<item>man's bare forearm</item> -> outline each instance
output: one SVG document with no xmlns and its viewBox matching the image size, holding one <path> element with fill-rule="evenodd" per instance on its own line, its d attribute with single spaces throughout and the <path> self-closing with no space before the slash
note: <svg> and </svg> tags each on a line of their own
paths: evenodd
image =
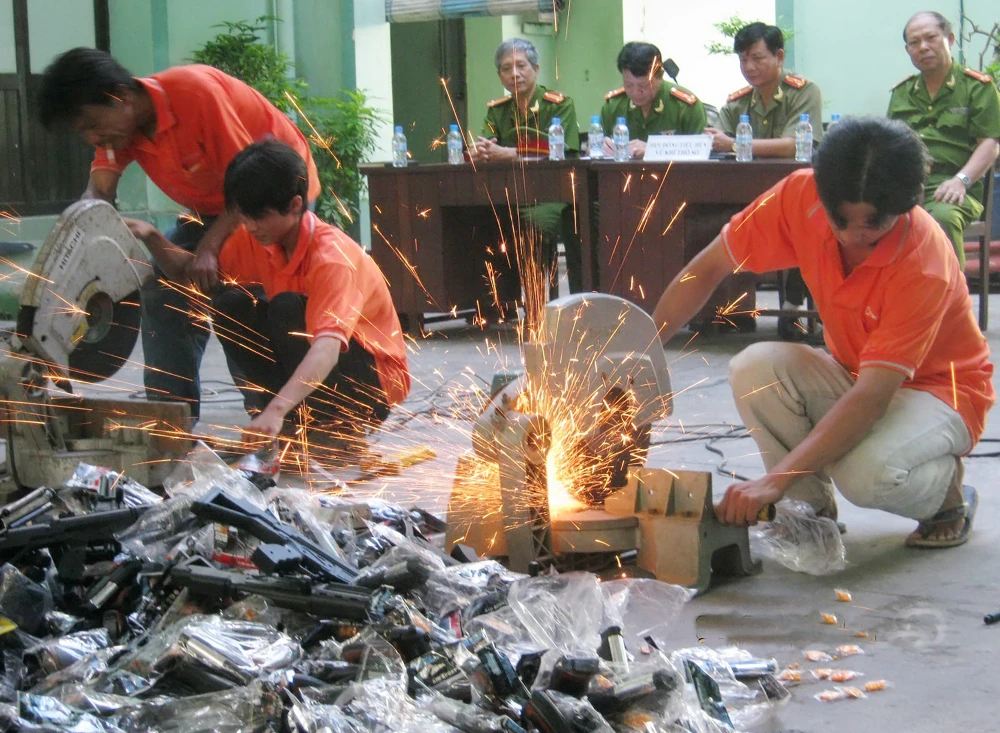
<svg viewBox="0 0 1000 733">
<path fill-rule="evenodd" d="M 778 138 L 776 139 L 755 139 L 753 142 L 753 153 L 755 157 L 766 158 L 794 158 L 796 151 L 795 138 Z"/>
<path fill-rule="evenodd" d="M 324 382 L 339 362 L 341 343 L 339 339 L 331 337 L 322 337 L 314 340 L 302 361 L 287 382 L 269 403 L 266 409 L 284 417 L 310 395 Z"/>
<path fill-rule="evenodd" d="M 969 177 L 973 184 L 983 177 L 996 160 L 1000 151 L 1000 142 L 992 138 L 980 140 L 966 164 L 959 171 Z"/>
<path fill-rule="evenodd" d="M 237 218 L 227 210 L 221 213 L 212 223 L 200 240 L 196 252 L 208 251 L 217 257 L 228 237 L 237 228 Z"/>
<path fill-rule="evenodd" d="M 720 283 L 733 269 L 725 250 L 720 234 L 683 269 L 676 275 L 659 300 L 653 312 L 653 318 L 663 343 L 668 341 L 703 308 Z"/>
</svg>

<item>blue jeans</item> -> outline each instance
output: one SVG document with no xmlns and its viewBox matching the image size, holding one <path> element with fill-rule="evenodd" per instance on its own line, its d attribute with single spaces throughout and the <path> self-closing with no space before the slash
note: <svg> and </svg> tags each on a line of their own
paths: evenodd
<svg viewBox="0 0 1000 733">
<path fill-rule="evenodd" d="M 164 284 L 166 276 L 154 266 L 155 277 L 144 285 L 141 292 L 142 327 L 141 332 L 145 363 L 144 382 L 147 399 L 151 401 L 179 401 L 188 403 L 194 420 L 200 417 L 200 365 L 209 336 L 207 323 L 197 323 L 190 313 L 199 309 L 198 303 L 188 296 Z M 193 252 L 216 217 L 204 217 L 202 223 L 179 219 L 166 234 L 167 239 L 185 251 Z"/>
</svg>

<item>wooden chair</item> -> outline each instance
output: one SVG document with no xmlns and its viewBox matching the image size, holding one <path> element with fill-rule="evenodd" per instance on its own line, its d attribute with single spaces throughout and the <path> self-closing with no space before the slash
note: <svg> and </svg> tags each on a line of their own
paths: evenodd
<svg viewBox="0 0 1000 733">
<path fill-rule="evenodd" d="M 994 221 L 994 193 L 995 179 L 998 168 L 996 160 L 985 175 L 985 185 L 983 201 L 984 213 L 980 220 L 969 225 L 964 232 L 965 239 L 978 239 L 979 245 L 979 323 L 981 330 L 985 332 L 988 326 L 988 318 L 990 283 L 990 247 Z"/>
</svg>

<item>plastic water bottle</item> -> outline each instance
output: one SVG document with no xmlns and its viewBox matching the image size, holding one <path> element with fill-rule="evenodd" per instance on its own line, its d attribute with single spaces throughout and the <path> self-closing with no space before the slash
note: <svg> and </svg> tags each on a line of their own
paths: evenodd
<svg viewBox="0 0 1000 733">
<path fill-rule="evenodd" d="M 615 162 L 627 162 L 629 159 L 629 130 L 627 126 L 625 117 L 618 117 L 613 133 L 614 155 Z"/>
<path fill-rule="evenodd" d="M 591 117 L 591 123 L 588 135 L 588 145 L 589 157 L 593 160 L 604 159 L 604 140 L 605 136 L 598 114 Z"/>
<path fill-rule="evenodd" d="M 447 138 L 448 160 L 449 164 L 456 165 L 460 165 L 464 163 L 463 148 L 463 139 L 457 124 L 453 123 L 450 126 Z"/>
<path fill-rule="evenodd" d="M 735 144 L 736 160 L 739 162 L 748 162 L 753 160 L 753 153 L 752 149 L 753 141 L 752 128 L 749 121 L 749 115 L 742 114 L 736 130 Z"/>
<path fill-rule="evenodd" d="M 560 118 L 554 117 L 548 131 L 549 153 L 549 159 L 555 161 L 565 160 L 565 145 L 564 130 L 562 126 Z"/>
<path fill-rule="evenodd" d="M 807 113 L 802 113 L 800 117 L 800 121 L 796 129 L 795 142 L 796 140 L 796 149 L 795 160 L 799 162 L 811 162 L 813 150 L 813 130 Z"/>
<path fill-rule="evenodd" d="M 828 129 L 841 121 L 841 115 L 842 114 L 838 113 L 831 114 L 831 118 L 827 129 Z"/>
<path fill-rule="evenodd" d="M 408 162 L 407 157 L 407 143 L 402 126 L 395 126 L 392 141 L 392 165 L 395 167 L 406 167 Z"/>
</svg>

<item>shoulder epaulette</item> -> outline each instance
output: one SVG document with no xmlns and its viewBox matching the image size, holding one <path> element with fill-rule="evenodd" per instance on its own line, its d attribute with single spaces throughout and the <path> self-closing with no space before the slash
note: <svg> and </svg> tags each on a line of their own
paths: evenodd
<svg viewBox="0 0 1000 733">
<path fill-rule="evenodd" d="M 693 105 L 699 100 L 694 94 L 674 86 L 670 91 L 671 95 L 683 101 L 689 105 Z"/>
<path fill-rule="evenodd" d="M 752 92 L 754 88 L 751 86 L 747 86 L 730 94 L 727 99 L 727 103 L 732 102 Z"/>
<path fill-rule="evenodd" d="M 981 82 L 986 83 L 992 83 L 993 79 L 991 76 L 979 71 L 970 68 L 966 68 L 962 71 L 967 75 Z"/>
<path fill-rule="evenodd" d="M 895 89 L 901 86 L 914 79 L 916 73 L 905 78 L 899 82 L 893 85 L 892 89 Z"/>
<path fill-rule="evenodd" d="M 797 89 L 802 89 L 808 82 L 805 78 L 791 74 L 789 74 L 784 77 L 784 82 L 790 86 Z"/>
<path fill-rule="evenodd" d="M 566 97 L 564 94 L 554 91 L 549 90 L 549 91 L 544 92 L 543 97 L 546 101 L 556 103 L 561 103 L 565 101 Z"/>
<path fill-rule="evenodd" d="M 487 104 L 488 108 L 495 107 L 510 101 L 513 98 L 510 96 L 505 96 L 489 101 Z"/>
<path fill-rule="evenodd" d="M 615 97 L 619 96 L 625 92 L 625 87 L 619 87 L 618 89 L 612 90 L 605 94 L 604 99 L 607 101 Z"/>
</svg>

